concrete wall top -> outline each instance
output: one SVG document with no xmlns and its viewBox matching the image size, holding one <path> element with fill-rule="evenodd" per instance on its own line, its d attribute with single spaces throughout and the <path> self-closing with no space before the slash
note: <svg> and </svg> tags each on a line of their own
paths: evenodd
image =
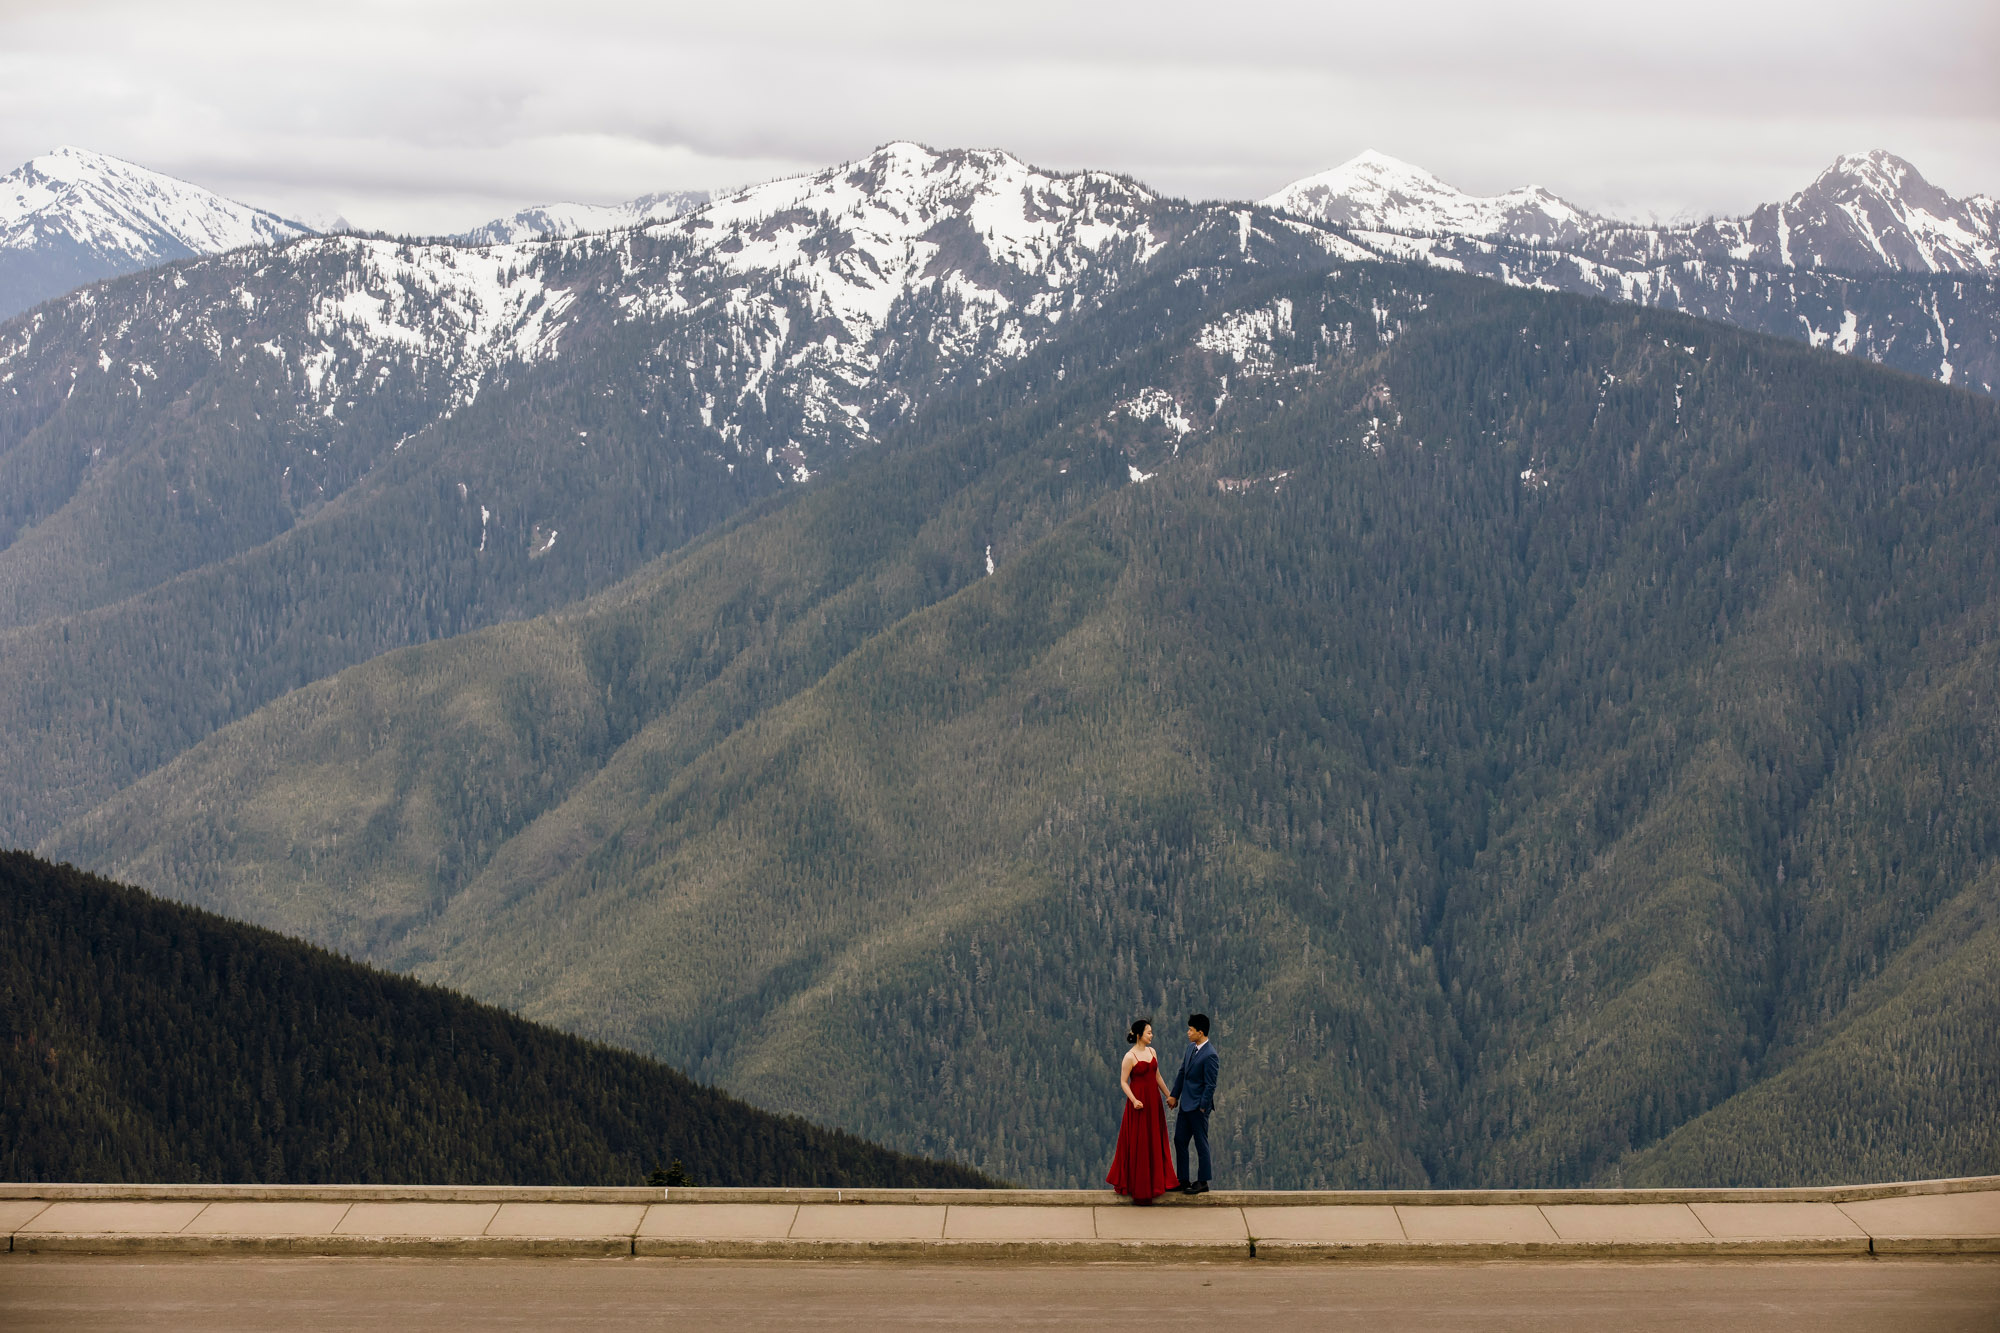
<svg viewBox="0 0 2000 1333">
<path fill-rule="evenodd" d="M 1088 1207 L 1119 1203 L 1119 1197 L 1107 1190 L 742 1188 L 706 1187 L 540 1187 L 536 1186 L 37 1183 L 0 1183 L 0 1199 L 93 1200 L 540 1202 L 547 1203 L 833 1203 L 966 1204 Z M 1464 1205 L 1642 1203 L 1831 1203 L 2000 1190 L 2000 1176 L 1973 1177 L 1816 1187 L 1749 1188 L 1249 1191 L 1220 1189 L 1184 1202 L 1198 1206 Z"/>
</svg>

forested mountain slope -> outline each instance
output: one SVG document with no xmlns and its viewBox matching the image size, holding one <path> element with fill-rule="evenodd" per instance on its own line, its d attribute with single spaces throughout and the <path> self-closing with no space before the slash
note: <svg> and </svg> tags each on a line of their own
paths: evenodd
<svg viewBox="0 0 2000 1333">
<path fill-rule="evenodd" d="M 1017 361 L 818 481 L 567 610 L 392 654 L 276 700 L 59 830 L 45 846 L 168 892 L 351 949 L 572 1029 L 655 1053 L 745 1095 L 1026 1182 L 1096 1179 L 1115 1128 L 1115 1036 L 1134 1013 L 1205 1008 L 1221 1022 L 1223 1176 L 1250 1184 L 1528 1184 L 1728 1172 L 1766 1181 L 1840 1177 L 1890 1159 L 1917 1173 L 1995 1170 L 1991 1056 L 1962 1042 L 1983 1018 L 1983 937 L 1945 924 L 1989 900 L 1996 846 L 1979 802 L 1943 810 L 1995 769 L 1983 715 L 1938 708 L 1945 679 L 1990 691 L 2000 594 L 2000 413 L 1992 402 L 1834 356 L 1676 317 L 1414 268 L 1336 260 L 1315 230 L 1223 213 L 1185 231 L 1146 270 Z M 1778 1155 L 1731 1158 L 1716 1145 L 1772 1124 L 1828 1078 L 1857 1086 L 1857 1118 Z"/>
<path fill-rule="evenodd" d="M 0 853 L 0 1177 L 10 1181 L 366 1183 L 633 1185 L 677 1158 L 695 1184 L 976 1185 L 988 1183 L 960 1167 L 905 1157 L 839 1133 L 753 1109 L 648 1060 L 544 1029 L 438 988 L 373 971 L 300 943 L 18 853 Z"/>
<path fill-rule="evenodd" d="M 1832 1162 L 1846 1163 L 1850 1178 L 1918 1178 L 1955 1164 L 1989 1170 L 2000 1158 L 2000 994 L 2000 783 L 2000 646 L 1989 638 L 1959 664 L 1915 688 L 1856 745 L 1815 800 L 1784 873 L 1809 887 L 1781 901 L 1778 999 L 1771 1030 L 1784 1045 L 1781 1073 L 1682 1127 L 1636 1159 L 1626 1177 L 1636 1183 L 1693 1178 L 1742 1183 L 1770 1176 L 1830 1179 Z"/>
<path fill-rule="evenodd" d="M 0 628 L 0 836 L 27 843 L 276 695 L 393 648 L 551 609 L 607 585 L 922 411 L 934 394 L 993 375 L 1114 289 L 1171 236 L 1207 217 L 1104 174 L 1049 175 L 997 153 L 941 153 L 895 144 L 861 162 L 736 193 L 693 215 L 632 232 L 536 245 L 472 247 L 334 236 L 187 263 L 84 291 L 0 328 Z"/>
</svg>

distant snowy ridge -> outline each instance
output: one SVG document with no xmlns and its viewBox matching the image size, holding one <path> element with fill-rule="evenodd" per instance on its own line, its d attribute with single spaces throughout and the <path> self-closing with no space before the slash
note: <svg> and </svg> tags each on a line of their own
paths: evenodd
<svg viewBox="0 0 2000 1333">
<path fill-rule="evenodd" d="M 1458 190 L 1427 171 L 1371 149 L 1330 170 L 1297 181 L 1259 202 L 1315 221 L 1345 227 L 1412 234 L 1441 234 L 1535 240 L 1549 245 L 1578 236 L 1591 218 L 1540 186 L 1529 186 L 1497 196 L 1477 197 Z"/>
<path fill-rule="evenodd" d="M 1149 221 L 1159 201 L 1149 190 L 1106 172 L 1043 172 L 1002 151 L 939 150 L 896 141 L 857 161 L 726 193 L 689 211 L 657 198 L 622 207 L 672 215 L 631 230 L 599 229 L 558 244 L 611 247 L 620 254 L 620 280 L 603 291 L 623 320 L 676 321 L 699 329 L 709 370 L 700 387 L 700 420 L 724 448 L 803 480 L 822 451 L 862 443 L 911 407 L 907 363 L 927 364 L 933 377 L 985 376 L 1034 347 L 1069 312 L 1093 300 L 1160 248 Z M 526 243 L 496 271 L 532 273 L 540 251 Z M 557 338 L 555 323 L 539 336 Z"/>
<path fill-rule="evenodd" d="M 1379 254 L 1525 285 L 1591 293 L 1677 310 L 1807 342 L 1990 393 L 2000 381 L 2000 202 L 1983 195 L 1955 199 L 1927 181 L 1905 160 L 1879 151 L 1840 157 L 1805 189 L 1740 218 L 1652 227 L 1588 214 L 1535 186 L 1488 198 L 1470 195 L 1413 166 L 1372 151 L 1279 190 L 1262 202 L 1294 216 L 1345 229 L 1348 238 Z"/>
<path fill-rule="evenodd" d="M 73 147 L 61 147 L 31 160 L 0 180 L 0 232 L 8 249 L 24 247 L 31 237 L 59 233 L 108 253 L 122 253 L 142 263 L 278 242 L 308 234 L 311 230 L 277 215 L 229 200 L 202 187 L 104 155 Z"/>
<path fill-rule="evenodd" d="M 232 201 L 204 188 L 108 156 L 64 146 L 30 161 L 0 179 L 0 319 L 80 285 L 182 258 L 286 241 L 310 234 L 310 229 L 278 215 Z"/>
<path fill-rule="evenodd" d="M 700 431 L 717 459 L 771 469 L 786 481 L 804 480 L 825 458 L 872 439 L 941 383 L 987 377 L 1041 343 L 1067 314 L 1097 301 L 1160 249 L 1151 223 L 1159 201 L 1142 187 L 1108 173 L 1043 173 L 1002 152 L 938 151 L 898 142 L 859 161 L 734 192 L 693 213 L 635 228 L 558 239 L 482 245 L 340 236 L 314 237 L 160 269 L 129 299 L 149 312 L 140 323 L 108 313 L 94 289 L 81 290 L 0 336 L 0 372 L 17 387 L 46 344 L 62 392 L 77 374 L 103 374 L 120 383 L 136 362 L 267 364 L 289 388 L 301 439 L 334 440 L 369 415 L 360 405 L 383 385 L 420 384 L 438 419 L 453 414 L 511 368 L 563 356 L 576 323 L 646 325 L 658 343 L 645 375 L 651 387 L 683 397 L 672 428 Z M 57 352 L 50 339 L 80 347 L 79 360 Z"/>
<path fill-rule="evenodd" d="M 1404 235 L 1474 238 L 1573 250 L 1601 261 L 1627 264 L 1693 258 L 1784 268 L 1855 273 L 1883 272 L 2000 274 L 2000 202 L 1983 195 L 1956 199 L 1925 180 L 1910 163 L 1881 150 L 1838 158 L 1813 183 L 1783 202 L 1762 205 L 1747 217 L 1651 227 L 1582 212 L 1537 185 L 1486 198 L 1466 194 L 1419 168 L 1370 150 L 1337 167 L 1293 183 L 1260 201 L 1265 205 L 1334 226 Z"/>
<path fill-rule="evenodd" d="M 620 204 L 604 206 L 564 202 L 531 207 L 460 234 L 455 239 L 471 245 L 507 244 L 626 229 L 676 218 L 704 205 L 711 197 L 705 190 L 655 192 Z"/>
<path fill-rule="evenodd" d="M 1666 252 L 1659 232 L 1603 232 L 1524 191 L 1502 205 L 1452 198 L 1442 182 L 1368 163 L 1371 198 L 1341 225 L 1249 205 L 1165 200 L 1121 175 L 1041 170 L 1008 154 L 891 143 L 858 160 L 736 191 L 672 219 L 569 237 L 484 245 L 349 235 L 311 236 L 179 260 L 72 293 L 0 325 L 0 435 L 45 451 L 19 451 L 1 518 L 22 533 L 0 578 L 0 625 L 124 594 L 86 572 L 57 589 L 33 572 L 70 530 L 43 520 L 68 500 L 60 485 L 118 488 L 135 513 L 187 507 L 189 532 L 254 543 L 337 502 L 363 481 L 397 492 L 420 476 L 453 488 L 467 523 L 464 556 L 505 551 L 555 567 L 612 556 L 576 499 L 602 467 L 624 497 L 673 532 L 687 494 L 725 506 L 806 481 L 835 461 L 927 416 L 940 396 L 1004 373 L 1113 300 L 1153 312 L 1164 337 L 1224 271 L 1369 268 L 1381 279 L 1364 305 L 1261 289 L 1184 327 L 1185 355 L 1134 374 L 1092 430 L 1126 455 L 1114 476 L 1149 478 L 1199 432 L 1229 429 L 1283 403 L 1322 355 L 1370 354 L 1401 335 L 1438 275 L 1377 268 L 1403 261 L 1519 285 L 1613 297 L 1727 322 L 1980 390 L 1999 380 L 2000 281 L 1974 273 L 1883 270 L 1871 276 Z M 224 476 L 257 500 L 247 524 L 219 530 L 188 495 L 197 475 Z M 1900 212 L 1940 255 L 1979 252 L 1977 224 L 1920 204 Z M 527 429 L 553 471 L 483 470 L 488 443 Z M 1579 234 L 1561 245 L 1523 243 L 1504 230 L 1528 206 Z M 171 572 L 209 547 L 183 541 L 121 567 Z M 1400 422 L 1373 392 L 1364 449 L 1383 448 Z M 181 450 L 173 469 L 155 467 L 162 440 Z M 1062 383 L 1067 352 L 1041 381 Z M 1870 233 L 1893 254 L 1885 223 Z"/>
<path fill-rule="evenodd" d="M 163 267 L 123 295 L 87 288 L 0 332 L 0 393 L 66 399 L 78 382 L 153 400 L 166 391 L 143 367 L 222 368 L 284 387 L 294 481 L 340 457 L 343 478 L 462 409 L 520 365 L 564 361 L 613 329 L 647 349 L 618 393 L 646 394 L 650 424 L 736 474 L 746 467 L 792 484 L 905 419 L 941 387 L 992 377 L 1144 271 L 1173 236 L 1204 228 L 1246 263 L 1268 246 L 1320 248 L 1330 264 L 1404 260 L 1527 286 L 1613 297 L 1740 325 L 1986 392 L 2000 379 L 2000 279 L 1948 265 L 1981 263 L 1993 252 L 1993 201 L 1931 198 L 1914 170 L 1883 155 L 1843 160 L 1808 191 L 1726 227 L 1649 229 L 1592 217 L 1535 188 L 1482 200 L 1374 153 L 1280 193 L 1286 211 L 1164 202 L 1139 183 L 1107 172 L 1045 172 L 1001 151 L 938 150 L 899 141 L 852 162 L 727 193 L 690 211 L 659 197 L 619 207 L 674 215 L 555 239 L 474 243 L 306 236 Z M 1205 327 L 1197 342 L 1223 376 L 1271 374 L 1280 345 L 1323 333 L 1281 299 Z M 1178 436 L 1221 410 L 1229 380 L 1171 412 L 1143 394 L 1122 415 Z M 1833 239 L 1866 223 L 1874 275 L 1833 272 Z M 403 394 L 393 429 L 373 405 L 385 394 Z M 1793 268 L 1760 259 L 1767 239 Z M 216 224 L 204 244 L 237 239 Z M 1395 336 L 1378 309 L 1377 334 Z"/>
<path fill-rule="evenodd" d="M 901 367 L 911 361 L 929 362 L 934 376 L 982 378 L 1031 349 L 1067 314 L 1111 288 L 1160 249 L 1150 223 L 1158 198 L 1130 180 L 1102 172 L 1050 173 L 998 151 L 940 150 L 898 141 L 858 161 L 733 192 L 682 218 L 646 228 L 642 234 L 666 243 L 673 258 L 619 298 L 629 319 L 686 313 L 704 318 L 742 376 L 713 394 L 702 418 L 726 443 L 741 444 L 748 421 L 795 420 L 798 434 L 775 447 L 780 451 L 859 443 L 911 405 Z"/>
</svg>

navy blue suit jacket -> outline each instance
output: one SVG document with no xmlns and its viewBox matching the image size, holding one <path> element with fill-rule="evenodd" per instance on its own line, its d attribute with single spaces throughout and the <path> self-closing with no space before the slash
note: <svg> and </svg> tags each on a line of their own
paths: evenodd
<svg viewBox="0 0 2000 1333">
<path fill-rule="evenodd" d="M 1172 1095 L 1178 1099 L 1178 1109 L 1183 1112 L 1195 1111 L 1207 1112 L 1212 1110 L 1219 1071 L 1219 1062 L 1212 1040 L 1198 1047 L 1190 1043 L 1183 1057 L 1182 1063 L 1171 1088 Z"/>
</svg>

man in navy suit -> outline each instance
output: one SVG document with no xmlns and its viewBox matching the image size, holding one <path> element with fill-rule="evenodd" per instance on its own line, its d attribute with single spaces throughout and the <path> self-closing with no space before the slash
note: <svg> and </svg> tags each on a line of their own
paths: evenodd
<svg viewBox="0 0 2000 1333">
<path fill-rule="evenodd" d="M 1198 1194 L 1209 1191 L 1212 1172 L 1208 1132 L 1209 1115 L 1213 1108 L 1219 1070 L 1219 1060 L 1209 1041 L 1209 1018 L 1197 1012 L 1188 1018 L 1188 1046 L 1168 1097 L 1168 1105 L 1177 1110 L 1175 1133 L 1176 1162 L 1183 1193 Z M 1191 1179 L 1188 1167 L 1188 1144 L 1195 1143 L 1199 1175 Z"/>
</svg>

